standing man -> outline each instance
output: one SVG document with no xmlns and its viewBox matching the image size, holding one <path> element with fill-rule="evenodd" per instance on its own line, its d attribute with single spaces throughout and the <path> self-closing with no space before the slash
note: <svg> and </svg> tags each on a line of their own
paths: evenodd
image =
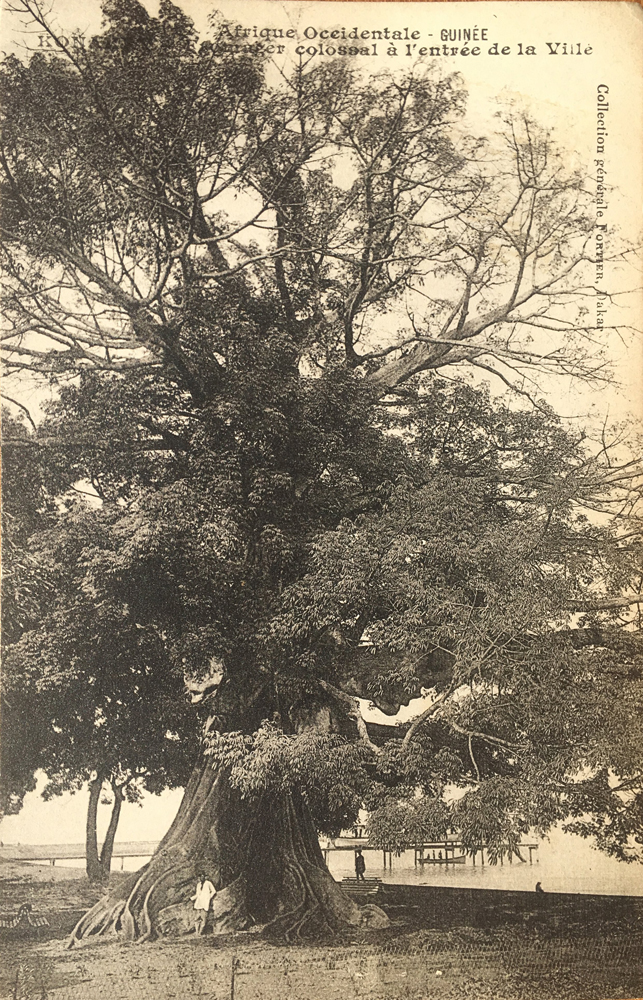
<svg viewBox="0 0 643 1000">
<path fill-rule="evenodd" d="M 358 848 L 355 857 L 355 869 L 357 880 L 365 881 L 364 876 L 366 866 L 364 857 L 363 857 L 361 848 Z"/>
<path fill-rule="evenodd" d="M 200 936 L 204 934 L 206 922 L 212 899 L 216 894 L 216 890 L 213 885 L 204 872 L 199 872 L 195 893 L 190 899 L 194 901 L 195 919 L 195 928 L 196 934 Z"/>
</svg>

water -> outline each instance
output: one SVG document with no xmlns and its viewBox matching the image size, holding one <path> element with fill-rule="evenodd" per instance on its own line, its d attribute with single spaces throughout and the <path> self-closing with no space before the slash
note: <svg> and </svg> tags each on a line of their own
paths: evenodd
<svg viewBox="0 0 643 1000">
<path fill-rule="evenodd" d="M 601 854 L 580 838 L 554 830 L 548 840 L 541 841 L 537 850 L 533 852 L 533 864 L 518 862 L 481 866 L 479 855 L 475 868 L 469 858 L 465 865 L 414 865 L 414 851 L 404 852 L 400 857 L 392 856 L 392 866 L 384 869 L 382 851 L 365 849 L 366 875 L 381 878 L 384 882 L 459 887 L 533 891 L 538 880 L 547 892 L 560 892 L 643 896 L 643 863 L 626 864 Z M 342 850 L 329 852 L 328 867 L 336 879 L 355 875 L 353 851 Z M 135 871 L 148 861 L 148 857 L 124 858 L 123 871 Z M 83 860 L 57 860 L 56 867 L 84 868 Z M 112 864 L 112 871 L 121 871 L 121 858 L 114 858 Z"/>
<path fill-rule="evenodd" d="M 534 853 L 534 864 L 474 867 L 470 864 L 453 866 L 413 866 L 413 851 L 392 860 L 392 870 L 382 868 L 382 852 L 366 851 L 367 874 L 392 882 L 486 888 L 533 890 L 536 882 L 541 881 L 546 891 L 633 895 L 643 896 L 643 865 L 622 863 L 602 855 L 580 838 L 555 829 Z M 78 843 L 86 820 L 86 796 L 67 793 L 47 802 L 41 800 L 47 777 L 40 773 L 37 788 L 27 794 L 23 808 L 18 816 L 5 816 L 2 821 L 2 838 L 5 843 Z M 179 806 L 183 792 L 179 789 L 165 792 L 159 796 L 146 795 L 143 809 L 125 804 L 119 828 L 119 839 L 126 841 L 158 841 L 165 833 Z M 338 878 L 354 874 L 353 852 L 331 852 L 329 863 L 331 871 Z M 125 858 L 124 871 L 134 871 L 140 868 L 149 858 Z M 56 867 L 84 868 L 83 860 L 56 861 Z M 107 812 L 99 828 L 99 841 L 104 835 L 108 818 Z M 121 869 L 121 858 L 115 858 L 112 867 L 115 872 Z M 536 841 L 534 835 L 525 840 Z"/>
<path fill-rule="evenodd" d="M 126 872 L 132 872 L 137 870 L 149 861 L 150 857 L 123 858 L 123 870 Z M 85 869 L 85 864 L 84 859 L 57 859 L 55 863 L 56 869 L 60 868 Z M 116 872 L 121 870 L 121 857 L 112 858 L 111 870 Z M 47 865 L 48 861 L 33 861 L 27 860 L 23 863 L 34 865 L 41 867 Z"/>
<path fill-rule="evenodd" d="M 366 875 L 381 878 L 383 882 L 457 887 L 533 891 L 538 880 L 547 892 L 555 892 L 627 895 L 643 896 L 643 863 L 626 864 L 605 856 L 592 848 L 589 843 L 555 830 L 548 841 L 542 841 L 533 855 L 533 864 L 518 862 L 481 866 L 479 854 L 475 868 L 469 858 L 465 865 L 414 865 L 414 851 L 406 851 L 399 857 L 392 856 L 392 866 L 384 868 L 382 851 L 365 850 Z M 336 879 L 355 875 L 353 851 L 330 851 L 327 865 Z"/>
</svg>

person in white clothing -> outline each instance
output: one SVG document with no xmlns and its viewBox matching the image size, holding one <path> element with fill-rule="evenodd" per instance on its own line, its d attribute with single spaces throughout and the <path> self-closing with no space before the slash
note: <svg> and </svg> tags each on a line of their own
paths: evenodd
<svg viewBox="0 0 643 1000">
<path fill-rule="evenodd" d="M 216 889 L 203 871 L 198 876 L 195 894 L 190 899 L 194 901 L 195 919 L 195 928 L 197 935 L 203 935 L 211 902 L 216 894 Z"/>
</svg>

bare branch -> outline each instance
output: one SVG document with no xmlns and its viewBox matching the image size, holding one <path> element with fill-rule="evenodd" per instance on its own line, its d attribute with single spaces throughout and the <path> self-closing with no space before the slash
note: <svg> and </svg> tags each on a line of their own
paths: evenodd
<svg viewBox="0 0 643 1000">
<path fill-rule="evenodd" d="M 10 396 L 4 391 L 1 398 L 11 403 L 16 406 L 24 412 L 34 431 L 37 431 L 37 427 L 27 407 L 22 403 Z"/>
</svg>

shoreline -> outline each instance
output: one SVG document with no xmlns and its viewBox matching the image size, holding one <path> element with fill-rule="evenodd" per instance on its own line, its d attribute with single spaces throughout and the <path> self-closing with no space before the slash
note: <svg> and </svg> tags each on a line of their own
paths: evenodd
<svg viewBox="0 0 643 1000">
<path fill-rule="evenodd" d="M 10 860 L 0 858 L 0 900 L 2 891 L 2 884 L 9 879 L 19 877 L 28 877 L 35 882 L 57 882 L 69 880 L 83 880 L 86 876 L 84 866 L 56 865 L 36 861 Z M 394 881 L 396 873 L 388 871 L 386 880 L 382 880 L 382 886 L 392 889 L 432 891 L 459 894 L 478 893 L 501 894 L 508 897 L 527 898 L 535 895 L 533 890 L 517 888 L 506 888 L 494 886 L 449 884 L 408 880 Z M 555 890 L 545 890 L 543 895 L 553 898 L 569 900 L 583 899 L 600 901 L 639 901 L 643 910 L 643 893 L 565 891 Z M 138 869 L 124 870 L 114 867 L 111 872 L 111 878 L 126 877 Z M 341 882 L 344 872 L 331 872 L 336 881 Z"/>
</svg>

